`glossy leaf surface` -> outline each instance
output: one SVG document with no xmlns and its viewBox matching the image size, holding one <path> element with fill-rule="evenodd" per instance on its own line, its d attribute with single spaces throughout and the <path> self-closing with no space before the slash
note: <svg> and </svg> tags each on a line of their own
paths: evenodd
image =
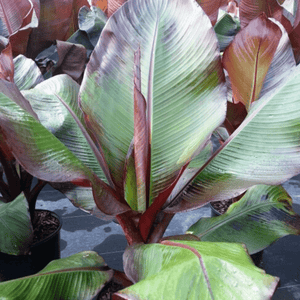
<svg viewBox="0 0 300 300">
<path fill-rule="evenodd" d="M 300 216 L 293 211 L 291 206 L 292 202 L 290 197 L 281 186 L 271 186 L 260 185 L 250 188 L 243 197 L 243 198 L 230 206 L 226 213 L 220 216 L 211 218 L 203 218 L 189 228 L 187 232 L 198 236 L 202 241 L 223 242 L 229 242 L 244 243 L 250 254 L 252 254 L 262 250 L 281 237 L 291 234 L 300 235 Z"/>
<path fill-rule="evenodd" d="M 242 102 L 246 107 L 248 111 L 252 103 L 258 99 L 265 78 L 281 37 L 281 31 L 279 27 L 271 21 L 264 15 L 260 15 L 259 17 L 250 22 L 248 26 L 237 34 L 233 41 L 223 54 L 223 64 L 229 75 L 232 86 L 234 101 L 235 103 Z"/>
<path fill-rule="evenodd" d="M 48 129 L 52 133 L 81 161 L 92 170 L 96 173 L 99 178 L 103 179 L 105 178 L 102 170 L 89 144 L 83 134 L 80 128 L 69 111 L 60 100 L 58 96 L 64 100 L 64 101 L 79 119 L 82 124 L 84 124 L 83 116 L 81 111 L 78 106 L 77 100 L 79 91 L 79 85 L 67 75 L 57 75 L 41 83 L 31 90 L 23 91 L 21 92 L 29 102 L 33 109 L 37 114 L 42 125 Z"/>
<path fill-rule="evenodd" d="M 164 241 L 159 244 L 143 245 L 137 245 L 129 247 L 125 250 L 124 257 L 124 269 L 126 274 L 135 284 L 125 289 L 118 292 L 117 295 L 125 296 L 125 299 L 187 299 L 191 300 L 196 299 L 237 299 L 269 299 L 273 293 L 279 279 L 266 274 L 254 265 L 242 246 L 234 243 L 217 243 L 175 240 L 173 241 Z"/>
<path fill-rule="evenodd" d="M 71 182 L 77 185 L 89 187 L 93 186 L 94 199 L 98 206 L 107 214 L 115 214 L 125 211 L 127 207 L 116 202 L 116 196 L 111 189 L 102 181 L 80 160 L 61 142 L 41 124 L 7 97 L 2 94 L 0 99 L 1 103 L 0 116 L 0 123 L 4 134 L 13 154 L 25 169 L 28 172 L 34 176 L 46 181 L 55 182 Z M 30 148 L 26 148 L 24 152 L 24 145 L 30 145 Z"/>
<path fill-rule="evenodd" d="M 87 53 L 87 58 L 89 58 L 98 40 L 102 30 L 107 20 L 107 16 L 105 14 L 100 8 L 93 6 L 89 9 L 88 7 L 84 6 L 79 10 L 78 20 L 79 28 L 67 41 L 75 44 L 79 44 L 83 45 L 86 49 Z"/>
<path fill-rule="evenodd" d="M 210 201 L 229 199 L 239 195 L 252 186 L 257 184 L 278 185 L 299 173 L 300 157 L 298 152 L 299 142 L 298 134 L 299 130 L 298 122 L 300 113 L 298 109 L 300 101 L 299 94 L 299 67 L 295 68 L 295 62 L 286 31 L 282 36 L 267 74 L 264 81 L 259 100 L 254 103 L 247 117 L 239 127 L 213 155 L 203 168 L 198 171 L 198 175 L 177 202 L 173 208 L 167 209 L 173 212 L 201 206 Z"/>
<path fill-rule="evenodd" d="M 106 181 L 104 174 L 90 146 L 80 128 L 67 108 L 63 104 L 57 96 L 61 97 L 64 101 L 75 114 L 83 126 L 84 122 L 82 113 L 78 106 L 77 100 L 79 89 L 79 85 L 66 75 L 60 75 L 51 78 L 36 86 L 35 88 L 28 91 L 23 91 L 23 95 L 26 97 L 37 114 L 42 125 L 44 126 L 60 140 L 77 158 L 92 170 L 102 180 Z M 91 187 L 81 187 L 68 183 L 61 184 L 57 183 L 51 185 L 63 193 L 73 202 L 73 204 L 93 213 L 97 213 Z"/>
<path fill-rule="evenodd" d="M 27 201 L 23 193 L 16 198 L 11 202 L 5 203 L 0 200 L 0 233 L 1 231 L 0 240 L 0 252 L 12 255 L 18 255 L 25 254 L 29 252 L 29 248 L 33 237 L 33 231 L 29 214 Z"/>
<path fill-rule="evenodd" d="M 65 150 L 69 151 L 77 158 L 68 162 L 75 168 L 78 163 L 83 167 L 86 173 L 85 178 L 81 178 L 68 180 L 54 180 L 48 173 L 48 162 L 42 163 L 46 168 L 40 171 L 41 176 L 50 176 L 48 181 L 59 182 L 72 182 L 79 185 L 83 185 L 86 188 L 77 188 L 71 184 L 57 185 L 55 186 L 63 191 L 72 200 L 74 204 L 88 210 L 95 211 L 94 198 L 93 200 L 91 188 L 93 185 L 95 201 L 100 209 L 104 209 L 106 213 L 110 211 L 114 214 L 122 212 L 118 203 L 114 203 L 114 201 L 111 197 L 112 204 L 108 202 L 107 186 L 99 179 L 107 181 L 98 160 L 97 156 L 99 152 L 84 127 L 83 115 L 78 106 L 77 99 L 79 88 L 78 84 L 66 75 L 60 75 L 47 80 L 37 86 L 33 89 L 28 91 L 23 91 L 24 96 L 28 99 L 39 117 L 41 124 L 47 128 L 53 135 L 61 142 L 66 146 Z M 58 153 L 57 150 L 51 147 L 47 152 L 47 148 L 43 154 L 51 157 L 55 155 L 53 151 L 58 155 L 54 160 L 58 159 L 64 155 L 63 153 Z M 89 170 L 92 170 L 97 176 L 92 175 Z M 124 211 L 126 206 L 120 204 Z M 88 185 L 87 180 L 91 182 L 92 185 Z M 32 170 L 33 173 L 39 170 Z M 105 205 L 105 208 L 101 205 Z"/>
<path fill-rule="evenodd" d="M 14 81 L 19 90 L 23 90 L 30 89 L 36 86 L 36 85 L 44 80 L 40 70 L 33 60 L 29 59 L 22 55 L 18 55 L 13 61 L 14 65 Z"/>
<path fill-rule="evenodd" d="M 115 183 L 122 190 L 124 167 L 128 150 L 134 135 L 134 113 L 133 58 L 135 50 L 140 46 L 141 50 L 141 92 L 145 97 L 148 108 L 148 120 L 151 130 L 151 201 L 162 191 L 174 181 L 180 169 L 208 138 L 214 128 L 224 120 L 226 102 L 217 41 L 209 20 L 200 7 L 193 1 L 154 1 L 147 4 L 143 1 L 128 1 L 109 19 L 87 66 L 80 92 L 80 104 L 88 120 L 88 125 L 99 141 L 103 149 L 104 155 Z"/>
<path fill-rule="evenodd" d="M 90 299 L 98 293 L 103 287 L 113 276 L 113 271 L 107 267 L 103 259 L 96 252 L 88 251 L 78 253 L 66 258 L 52 261 L 41 271 L 34 275 L 0 283 L 0 297 L 7 299 L 16 299 L 21 298 L 25 300 L 42 299 L 47 299 L 51 300 L 64 299 L 76 300 L 81 299 Z"/>
</svg>

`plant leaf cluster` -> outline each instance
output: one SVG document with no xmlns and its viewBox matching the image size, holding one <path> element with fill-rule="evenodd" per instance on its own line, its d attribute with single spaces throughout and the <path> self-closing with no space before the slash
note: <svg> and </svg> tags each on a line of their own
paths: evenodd
<svg viewBox="0 0 300 300">
<path fill-rule="evenodd" d="M 47 182 L 67 196 L 74 205 L 103 219 L 116 219 L 122 228 L 128 242 L 124 257 L 125 278 L 133 284 L 114 295 L 114 299 L 244 299 L 269 299 L 276 288 L 279 278 L 268 275 L 255 266 L 248 255 L 264 249 L 279 238 L 289 234 L 299 235 L 300 217 L 292 209 L 292 200 L 280 184 L 300 173 L 299 135 L 300 113 L 299 35 L 300 8 L 297 1 L 291 1 L 292 6 L 284 1 L 249 1 L 165 0 L 93 1 L 89 9 L 86 1 L 64 1 L 65 8 L 57 11 L 58 1 L 37 1 L 23 0 L 21 5 L 1 6 L 2 14 L 0 70 L 0 114 L 1 148 L 7 157 L 1 161 L 5 174 L 11 170 L 4 165 L 6 161 L 13 161 L 22 172 L 40 179 L 40 187 Z M 53 262 L 37 275 L 0 284 L 8 300 L 26 285 L 29 300 L 46 295 L 48 299 L 89 299 L 111 279 L 113 271 L 98 266 L 99 257 L 93 253 L 88 255 L 91 265 L 86 266 L 85 253 Z M 186 235 L 164 238 L 164 233 L 174 214 L 196 209 L 212 201 L 229 199 L 242 196 L 223 216 L 200 220 L 189 228 Z M 20 201 L 20 190 L 11 203 L 0 205 L 0 212 Z M 77 286 L 60 284 L 71 275 L 81 284 Z M 4 181 L 0 188 L 3 197 L 8 184 Z M 60 23 L 56 26 L 51 18 L 55 13 Z M 22 44 L 15 43 L 15 35 L 22 36 Z M 58 286 L 54 293 L 48 289 L 52 283 Z M 15 8 L 20 20 L 9 10 Z M 35 283 L 44 280 L 38 291 Z M 86 286 L 87 279 L 92 281 L 91 286 Z"/>
</svg>

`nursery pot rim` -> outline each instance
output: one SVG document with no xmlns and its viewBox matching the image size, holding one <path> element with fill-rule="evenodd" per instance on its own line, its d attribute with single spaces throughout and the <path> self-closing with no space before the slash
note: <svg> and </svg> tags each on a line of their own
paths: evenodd
<svg viewBox="0 0 300 300">
<path fill-rule="evenodd" d="M 59 225 L 57 229 L 47 236 L 41 239 L 41 240 L 34 243 L 33 242 L 31 246 L 30 245 L 30 249 L 37 247 L 42 244 L 48 241 L 49 240 L 61 230 L 63 222 L 61 217 L 56 213 L 52 211 L 45 209 L 37 209 L 34 211 L 45 211 L 49 212 L 59 221 Z"/>
</svg>

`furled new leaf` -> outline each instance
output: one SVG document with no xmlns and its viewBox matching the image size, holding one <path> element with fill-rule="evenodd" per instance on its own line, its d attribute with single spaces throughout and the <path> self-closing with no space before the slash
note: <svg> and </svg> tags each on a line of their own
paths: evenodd
<svg viewBox="0 0 300 300">
<path fill-rule="evenodd" d="M 159 244 L 137 245 L 129 247 L 125 250 L 124 257 L 124 269 L 126 274 L 135 284 L 116 293 L 121 297 L 115 299 L 153 299 L 157 300 L 162 299 L 166 300 L 181 299 L 191 300 L 202 299 L 239 299 L 243 300 L 248 299 L 269 299 L 273 293 L 279 279 L 266 274 L 254 265 L 244 249 L 241 245 L 232 243 L 220 243 L 175 240 L 171 241 L 164 241 Z"/>
<path fill-rule="evenodd" d="M 208 18 L 195 1 L 154 1 L 146 3 L 140 0 L 132 0 L 127 2 L 110 17 L 88 64 L 80 91 L 80 105 L 86 117 L 87 124 L 98 140 L 102 148 L 116 186 L 122 191 L 124 168 L 128 150 L 134 135 L 134 90 L 133 79 L 134 53 L 140 45 L 141 51 L 141 92 L 147 101 L 148 120 L 151 130 L 150 134 L 151 144 L 151 162 L 150 205 L 155 197 L 172 183 L 181 169 L 195 152 L 206 142 L 212 132 L 224 119 L 226 103 L 225 91 L 223 87 L 224 77 L 220 63 L 217 39 Z"/>
<path fill-rule="evenodd" d="M 52 261 L 41 271 L 34 275 L 0 283 L 0 297 L 4 299 L 22 299 L 26 300 L 41 299 L 53 300 L 62 299 L 78 300 L 79 299 L 90 299 L 98 293 L 103 287 L 113 277 L 113 271 L 107 266 L 102 258 L 97 253 L 90 251 L 87 251 L 78 253 L 66 258 Z"/>
<path fill-rule="evenodd" d="M 5 203 L 0 200 L 0 252 L 5 253 L 12 255 L 19 255 L 28 253 L 30 249 L 30 245 L 32 241 L 33 235 L 33 231 L 32 227 L 29 213 L 28 208 L 28 204 L 24 194 L 22 192 L 18 197 L 11 202 Z"/>
<path fill-rule="evenodd" d="M 273 186 L 257 185 L 248 190 L 242 199 L 230 206 L 226 213 L 220 216 L 211 218 L 203 218 L 189 228 L 187 232 L 198 236 L 202 241 L 223 242 L 228 242 L 245 243 L 250 255 L 264 249 L 279 238 L 291 234 L 300 235 L 300 216 L 295 213 L 292 209 L 290 197 L 281 186 Z"/>
<path fill-rule="evenodd" d="M 233 17 L 229 14 L 228 13 L 224 13 L 224 14 L 218 21 L 215 25 L 214 28 L 215 31 L 219 42 L 221 52 L 222 51 L 224 51 L 227 46 L 232 42 L 235 36 L 238 32 L 240 29 L 240 23 L 238 19 Z"/>
</svg>

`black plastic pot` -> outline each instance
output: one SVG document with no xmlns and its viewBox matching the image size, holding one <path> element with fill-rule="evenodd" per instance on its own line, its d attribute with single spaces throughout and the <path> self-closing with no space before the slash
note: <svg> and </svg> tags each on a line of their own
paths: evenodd
<svg viewBox="0 0 300 300">
<path fill-rule="evenodd" d="M 0 252 L 0 281 L 10 280 L 22 277 L 31 275 L 36 273 L 43 269 L 50 261 L 60 258 L 60 232 L 62 225 L 62 221 L 60 217 L 55 213 L 51 212 L 52 215 L 59 220 L 60 225 L 54 232 L 47 237 L 31 246 L 31 251 L 30 255 L 21 255 L 19 256 L 11 255 Z"/>
<path fill-rule="evenodd" d="M 256 266 L 259 266 L 262 260 L 263 253 L 263 249 L 262 251 L 260 251 L 256 253 L 250 255 L 252 259 Z M 210 202 L 211 212 L 211 217 L 221 216 L 220 215 L 222 214 L 212 206 Z"/>
</svg>

